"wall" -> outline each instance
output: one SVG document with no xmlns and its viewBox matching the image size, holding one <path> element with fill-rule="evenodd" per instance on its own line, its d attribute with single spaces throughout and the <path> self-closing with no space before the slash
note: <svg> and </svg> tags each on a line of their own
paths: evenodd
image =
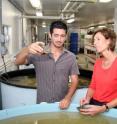
<svg viewBox="0 0 117 124">
<path fill-rule="evenodd" d="M 7 45 L 8 51 L 7 55 L 4 56 L 6 65 L 7 67 L 7 71 L 10 71 L 16 69 L 18 68 L 14 65 L 13 61 L 13 58 L 22 48 L 23 47 L 26 45 L 28 45 L 31 41 L 31 26 L 30 21 L 25 18 L 21 18 L 22 14 L 18 9 L 7 0 L 3 0 L 2 5 L 2 26 L 6 26 L 10 27 L 10 39 L 8 43 L 6 43 Z M 3 73 L 4 71 L 4 67 L 3 62 L 0 56 L 0 73 Z"/>
<path fill-rule="evenodd" d="M 117 8 L 115 9 L 114 18 L 114 29 L 117 34 Z"/>
<path fill-rule="evenodd" d="M 45 27 L 43 27 L 39 25 L 38 26 L 38 40 L 41 41 L 45 42 L 45 32 L 49 32 L 49 26 Z"/>
<path fill-rule="evenodd" d="M 3 25 L 7 25 L 11 27 L 12 32 L 11 39 L 9 45 L 9 54 L 13 54 L 17 52 L 17 49 L 18 51 L 20 47 L 19 46 L 19 42 L 21 42 L 22 36 L 21 31 L 22 33 L 22 29 L 20 28 L 22 28 L 21 24 L 22 26 L 22 21 L 20 17 L 21 16 L 21 12 L 17 9 L 7 0 L 3 0 L 2 5 L 2 23 Z"/>
<path fill-rule="evenodd" d="M 30 44 L 31 42 L 31 21 L 25 18 L 23 18 L 22 21 L 23 25 L 22 26 L 22 41 L 21 48 Z"/>
<path fill-rule="evenodd" d="M 114 29 L 117 35 L 117 8 L 115 8 L 114 19 Z M 116 44 L 116 48 L 115 48 L 117 52 L 117 42 Z"/>
<path fill-rule="evenodd" d="M 0 0 L 0 32 L 1 34 L 2 22 L 2 0 Z"/>
<path fill-rule="evenodd" d="M 1 33 L 2 21 L 2 0 L 0 0 L 0 33 Z M 0 111 L 2 109 L 2 105 L 1 96 L 1 82 L 0 84 Z"/>
</svg>

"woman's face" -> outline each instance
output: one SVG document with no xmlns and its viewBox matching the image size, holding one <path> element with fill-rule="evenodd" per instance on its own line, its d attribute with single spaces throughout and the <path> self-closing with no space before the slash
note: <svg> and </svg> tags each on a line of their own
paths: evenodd
<svg viewBox="0 0 117 124">
<path fill-rule="evenodd" d="M 95 34 L 94 39 L 94 45 L 98 53 L 101 53 L 105 51 L 106 49 L 107 51 L 109 46 L 110 40 L 111 39 L 105 39 L 105 38 L 101 32 L 99 32 Z"/>
</svg>

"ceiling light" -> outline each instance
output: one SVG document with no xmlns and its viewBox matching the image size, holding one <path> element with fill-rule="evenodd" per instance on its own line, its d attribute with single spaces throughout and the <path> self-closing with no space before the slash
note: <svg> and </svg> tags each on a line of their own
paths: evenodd
<svg viewBox="0 0 117 124">
<path fill-rule="evenodd" d="M 67 23 L 71 23 L 75 21 L 75 14 L 71 14 L 68 19 L 67 22 Z"/>
<path fill-rule="evenodd" d="M 43 16 L 43 15 L 41 10 L 37 10 L 36 12 L 36 16 L 41 16 L 39 17 Z"/>
<path fill-rule="evenodd" d="M 75 18 L 70 18 L 72 19 L 68 19 L 67 22 L 67 23 L 71 23 L 75 21 Z"/>
<path fill-rule="evenodd" d="M 92 30 L 94 29 L 94 28 L 93 26 L 88 29 Z"/>
<path fill-rule="evenodd" d="M 109 2 L 113 0 L 111 0 L 99 0 L 99 2 Z"/>
<path fill-rule="evenodd" d="M 40 0 L 29 0 L 32 6 L 32 7 L 40 9 L 42 9 L 42 6 Z"/>
<path fill-rule="evenodd" d="M 46 27 L 46 23 L 44 21 L 42 24 L 42 27 Z"/>
<path fill-rule="evenodd" d="M 105 28 L 107 26 L 103 25 L 99 25 L 98 28 Z"/>
</svg>

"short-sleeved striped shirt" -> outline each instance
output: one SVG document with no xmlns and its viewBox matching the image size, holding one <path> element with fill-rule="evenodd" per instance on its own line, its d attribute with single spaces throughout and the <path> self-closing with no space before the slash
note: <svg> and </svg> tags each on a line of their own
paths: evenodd
<svg viewBox="0 0 117 124">
<path fill-rule="evenodd" d="M 37 86 L 37 103 L 44 102 L 52 103 L 53 102 L 58 102 L 64 98 L 68 91 L 69 76 L 75 74 L 79 74 L 78 64 L 77 66 L 77 64 L 75 55 L 69 51 L 65 49 L 64 49 L 62 54 L 61 55 L 57 60 L 57 61 L 54 60 L 51 53 L 47 54 L 44 54 L 40 56 L 38 55 L 29 55 L 28 60 L 29 64 L 33 64 L 35 67 L 36 76 Z"/>
</svg>

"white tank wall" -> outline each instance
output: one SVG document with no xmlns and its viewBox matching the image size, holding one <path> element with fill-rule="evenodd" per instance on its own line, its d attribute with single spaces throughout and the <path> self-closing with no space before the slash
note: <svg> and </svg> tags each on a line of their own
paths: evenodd
<svg viewBox="0 0 117 124">
<path fill-rule="evenodd" d="M 6 85 L 8 84 L 1 83 L 1 87 L 2 99 L 2 105 L 3 109 L 5 109 L 10 108 L 23 106 L 28 105 L 32 105 L 36 104 L 37 92 L 37 90 L 36 89 L 26 88 L 17 87 L 10 85 Z M 83 98 L 86 94 L 87 88 L 82 88 L 84 89 L 78 89 L 75 94 L 73 98 L 72 103 L 79 104 L 81 98 Z"/>
<path fill-rule="evenodd" d="M 2 99 L 2 109 L 5 109 L 10 108 L 23 106 L 27 105 L 31 105 L 36 104 L 36 96 L 37 92 L 36 94 L 36 89 L 24 88 L 17 87 L 4 84 L 5 83 L 1 83 L 1 87 Z"/>
</svg>

